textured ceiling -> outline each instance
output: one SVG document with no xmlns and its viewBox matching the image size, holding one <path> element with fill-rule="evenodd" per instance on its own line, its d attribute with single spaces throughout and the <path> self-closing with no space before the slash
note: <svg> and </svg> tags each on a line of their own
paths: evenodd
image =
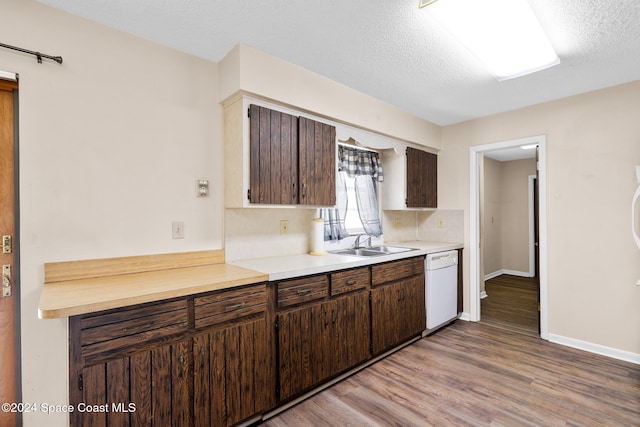
<svg viewBox="0 0 640 427">
<path fill-rule="evenodd" d="M 244 43 L 387 102 L 439 125 L 447 125 L 622 83 L 640 79 L 640 0 L 528 0 L 561 59 L 561 64 L 543 71 L 516 79 L 498 82 L 482 68 L 478 61 L 429 18 L 428 9 L 417 9 L 418 0 L 326 0 L 320 1 L 264 0 L 40 0 L 40 2 L 191 54 L 217 62 L 237 43 Z"/>
</svg>

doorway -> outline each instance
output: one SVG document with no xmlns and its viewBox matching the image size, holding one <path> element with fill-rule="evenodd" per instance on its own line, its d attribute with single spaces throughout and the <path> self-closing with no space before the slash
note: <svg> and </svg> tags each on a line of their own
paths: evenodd
<svg viewBox="0 0 640 427">
<path fill-rule="evenodd" d="M 19 321 L 19 302 L 17 252 L 17 217 L 17 176 L 17 119 L 18 85 L 16 76 L 8 80 L 4 77 L 8 74 L 3 72 L 0 76 L 0 247 L 0 273 L 2 277 L 2 285 L 0 295 L 0 362 L 0 402 L 7 404 L 20 402 L 20 344 Z M 0 426 L 15 426 L 21 423 L 19 407 L 3 407 L 0 416 Z"/>
<path fill-rule="evenodd" d="M 547 270 L 547 258 L 546 253 L 547 241 L 546 198 L 546 135 L 531 137 L 472 147 L 470 149 L 470 280 L 470 321 L 480 321 L 481 315 L 481 305 L 480 301 L 481 285 L 485 279 L 481 261 L 481 204 L 480 192 L 482 180 L 481 172 L 482 156 L 487 153 L 504 150 L 519 150 L 521 146 L 538 145 L 538 210 L 539 236 L 537 250 L 538 255 L 539 275 L 540 335 L 543 339 L 548 339 Z"/>
</svg>

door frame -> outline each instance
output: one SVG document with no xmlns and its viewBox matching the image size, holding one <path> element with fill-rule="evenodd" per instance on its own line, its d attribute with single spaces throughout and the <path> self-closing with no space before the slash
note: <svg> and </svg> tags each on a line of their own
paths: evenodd
<svg viewBox="0 0 640 427">
<path fill-rule="evenodd" d="M 536 265 L 537 261 L 536 250 L 536 214 L 537 204 L 535 200 L 535 190 L 537 175 L 528 175 L 528 199 L 529 207 L 528 211 L 529 237 L 528 248 L 529 246 L 529 270 L 528 272 L 531 277 L 535 277 L 537 270 Z"/>
<path fill-rule="evenodd" d="M 538 168 L 539 204 L 539 240 L 540 296 L 540 334 L 541 338 L 548 340 L 548 293 L 547 270 L 547 212 L 546 135 L 535 136 L 470 147 L 470 219 L 469 246 L 470 282 L 469 286 L 470 292 L 470 321 L 479 321 L 481 316 L 480 307 L 480 287 L 481 279 L 480 257 L 481 253 L 480 246 L 481 239 L 480 230 L 480 156 L 487 152 L 501 149 L 516 148 L 524 145 L 537 144 L 539 148 Z"/>
<path fill-rule="evenodd" d="M 11 274 L 11 278 L 12 298 L 14 306 L 14 323 L 15 385 L 15 402 L 22 402 L 21 333 L 21 296 L 20 285 L 21 281 L 20 274 L 20 217 L 19 184 L 19 101 L 18 74 L 13 73 L 0 70 L 0 81 L 15 83 L 15 87 L 12 88 L 13 102 L 13 186 L 14 190 L 13 199 L 14 225 L 12 245 L 13 258 Z M 22 413 L 18 410 L 15 420 L 18 425 L 22 425 Z"/>
</svg>

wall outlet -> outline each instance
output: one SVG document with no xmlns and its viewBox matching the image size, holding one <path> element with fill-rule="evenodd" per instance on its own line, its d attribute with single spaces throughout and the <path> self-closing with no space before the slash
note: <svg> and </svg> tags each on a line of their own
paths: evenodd
<svg viewBox="0 0 640 427">
<path fill-rule="evenodd" d="M 401 226 L 401 217 L 394 217 L 393 222 L 394 225 L 397 226 Z"/>
<path fill-rule="evenodd" d="M 446 227 L 446 223 L 444 219 L 442 218 L 438 218 L 438 228 L 444 228 Z"/>
<path fill-rule="evenodd" d="M 283 235 L 288 234 L 289 232 L 289 224 L 288 220 L 281 220 L 280 223 L 280 234 Z"/>
<path fill-rule="evenodd" d="M 173 222 L 172 223 L 172 233 L 173 239 L 184 239 L 184 222 L 180 221 L 175 221 Z"/>
</svg>

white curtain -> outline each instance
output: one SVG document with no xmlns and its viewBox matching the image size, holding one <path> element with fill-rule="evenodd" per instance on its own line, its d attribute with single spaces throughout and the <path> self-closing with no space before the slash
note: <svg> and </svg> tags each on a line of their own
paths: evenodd
<svg viewBox="0 0 640 427">
<path fill-rule="evenodd" d="M 365 233 L 371 236 L 380 236 L 382 233 L 382 227 L 379 212 L 378 205 L 375 182 L 373 177 L 368 175 L 359 175 L 355 177 L 355 191 L 359 214 Z"/>
<path fill-rule="evenodd" d="M 338 158 L 339 170 L 337 174 L 337 194 L 336 209 L 321 209 L 320 214 L 324 221 L 324 240 L 340 240 L 348 236 L 345 225 L 345 219 L 348 201 L 345 179 L 345 174 L 354 178 L 355 185 L 356 201 L 360 218 L 366 235 L 379 236 L 383 233 L 379 213 L 376 186 L 376 181 L 383 181 L 383 170 L 378 152 L 346 146 L 338 145 Z"/>
<path fill-rule="evenodd" d="M 320 214 L 324 221 L 324 240 L 340 240 L 349 236 L 345 226 L 345 220 L 348 204 L 347 191 L 344 176 L 345 172 L 338 171 L 336 179 L 337 181 L 336 208 L 330 209 L 321 209 Z"/>
</svg>

